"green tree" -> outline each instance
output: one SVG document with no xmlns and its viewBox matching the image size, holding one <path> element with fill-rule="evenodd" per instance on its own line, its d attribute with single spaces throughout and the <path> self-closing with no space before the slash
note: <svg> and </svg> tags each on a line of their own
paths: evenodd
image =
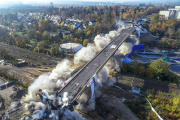
<svg viewBox="0 0 180 120">
<path fill-rule="evenodd" d="M 49 36 L 50 37 L 48 33 L 46 32 L 48 31 L 44 31 L 42 35 L 42 39 L 45 40 L 49 40 Z"/>
<path fill-rule="evenodd" d="M 169 27 L 167 31 L 167 33 L 170 38 L 174 37 L 175 32 L 175 28 Z"/>
<path fill-rule="evenodd" d="M 49 26 L 49 24 L 48 20 L 44 20 L 42 18 L 39 22 L 39 31 L 42 32 L 46 30 Z"/>
<path fill-rule="evenodd" d="M 160 46 L 163 48 L 170 49 L 174 48 L 172 49 L 176 49 L 180 48 L 180 41 L 177 39 L 173 39 L 165 37 L 163 37 L 160 41 Z"/>
<path fill-rule="evenodd" d="M 8 36 L 8 30 L 4 28 L 0 27 L 0 40 L 1 42 L 5 42 L 5 41 Z"/>
<path fill-rule="evenodd" d="M 45 49 L 47 46 L 48 45 L 46 41 L 40 41 L 42 42 L 38 42 L 37 46 L 38 50 L 38 52 L 45 52 Z"/>
<path fill-rule="evenodd" d="M 169 69 L 169 65 L 162 59 L 158 59 L 154 61 L 150 64 L 150 68 L 158 75 L 160 75 L 167 72 Z"/>
<path fill-rule="evenodd" d="M 180 28 L 176 31 L 175 35 L 177 39 L 180 39 Z"/>
<path fill-rule="evenodd" d="M 157 23 L 159 20 L 159 14 L 153 14 L 151 17 L 152 23 Z"/>
<path fill-rule="evenodd" d="M 52 45 L 50 51 L 52 55 L 58 56 L 60 54 L 59 49 L 59 45 L 57 43 L 56 45 Z"/>
<path fill-rule="evenodd" d="M 5 59 L 8 54 L 7 50 L 4 48 L 0 48 L 0 56 Z"/>
<path fill-rule="evenodd" d="M 62 32 L 59 32 L 58 37 L 61 39 L 63 39 L 63 35 Z"/>
<path fill-rule="evenodd" d="M 27 32 L 27 36 L 29 39 L 33 39 L 35 36 L 35 31 L 33 30 L 28 30 Z"/>
</svg>

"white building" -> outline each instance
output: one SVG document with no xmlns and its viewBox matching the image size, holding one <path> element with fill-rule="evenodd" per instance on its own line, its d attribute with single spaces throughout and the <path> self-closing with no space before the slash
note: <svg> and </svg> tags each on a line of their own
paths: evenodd
<svg viewBox="0 0 180 120">
<path fill-rule="evenodd" d="M 75 53 L 84 47 L 80 44 L 76 43 L 63 43 L 65 44 L 61 44 L 59 50 L 62 51 L 66 52 L 67 53 Z"/>
<path fill-rule="evenodd" d="M 159 12 L 160 16 L 160 19 L 166 19 L 167 20 L 169 16 L 169 11 L 161 11 Z"/>
<path fill-rule="evenodd" d="M 161 21 L 162 20 L 165 19 L 165 20 L 173 18 L 179 20 L 180 20 L 180 6 L 175 6 L 175 8 L 171 8 L 165 11 L 161 11 L 159 12 L 160 16 Z"/>
</svg>

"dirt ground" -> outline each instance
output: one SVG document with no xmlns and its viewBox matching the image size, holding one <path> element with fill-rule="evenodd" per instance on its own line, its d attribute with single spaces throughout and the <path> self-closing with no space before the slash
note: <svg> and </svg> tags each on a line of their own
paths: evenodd
<svg viewBox="0 0 180 120">
<path fill-rule="evenodd" d="M 129 90 L 131 89 L 131 83 L 133 87 L 138 87 L 144 89 L 153 89 L 157 91 L 168 92 L 174 91 L 176 90 L 180 90 L 180 88 L 177 87 L 179 86 L 169 84 L 164 82 L 160 82 L 159 80 L 159 82 L 154 80 L 149 80 L 136 77 L 135 77 L 128 75 L 123 75 L 120 77 L 119 78 L 116 84 L 117 85 L 124 89 Z"/>
<path fill-rule="evenodd" d="M 27 62 L 29 66 L 51 66 L 56 65 L 59 60 L 60 62 L 60 59 L 58 58 L 52 57 L 43 53 L 39 53 L 35 52 L 29 50 L 16 47 L 8 45 L 9 44 L 0 43 L 0 47 L 3 48 L 5 48 L 8 54 L 9 55 L 17 60 L 18 59 L 22 59 L 27 61 L 25 62 Z"/>
<path fill-rule="evenodd" d="M 131 100 L 137 100 L 141 97 L 128 91 L 125 91 L 121 89 L 117 88 L 116 88 L 113 86 L 109 88 L 102 89 L 102 94 L 96 101 L 96 109 L 93 111 L 87 113 L 89 114 L 85 114 L 84 117 L 89 120 L 138 120 L 138 119 L 134 113 L 133 113 L 123 104 L 122 99 Z"/>
<path fill-rule="evenodd" d="M 26 91 L 22 89 L 15 89 L 18 91 L 14 92 L 13 91 L 13 86 L 10 87 L 3 90 L 0 90 L 0 94 L 5 101 L 4 102 L 0 108 L 0 114 L 4 113 L 8 108 L 9 110 L 9 108 L 11 104 L 11 102 L 12 102 L 16 100 L 20 100 L 22 97 L 23 96 L 26 94 Z M 6 80 L 2 78 L 0 78 L 0 85 L 4 85 L 2 84 L 6 83 Z"/>
<path fill-rule="evenodd" d="M 48 72 L 52 71 L 54 67 L 17 67 L 10 65 L 0 65 L 0 69 L 8 70 L 6 71 L 11 75 L 12 75 L 17 79 L 20 81 L 22 81 L 24 83 L 30 83 L 34 81 L 38 76 L 46 72 Z"/>
</svg>

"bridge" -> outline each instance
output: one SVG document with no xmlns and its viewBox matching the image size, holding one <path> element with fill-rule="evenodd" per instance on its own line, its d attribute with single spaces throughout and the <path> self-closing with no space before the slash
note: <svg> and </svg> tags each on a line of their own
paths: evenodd
<svg viewBox="0 0 180 120">
<path fill-rule="evenodd" d="M 69 96 L 73 96 L 73 98 L 71 102 L 72 103 L 78 99 L 87 87 L 87 86 L 92 79 L 101 69 L 106 63 L 114 54 L 123 42 L 127 39 L 129 35 L 135 31 L 135 29 L 134 27 L 130 27 L 122 32 L 120 35 L 113 40 L 99 53 L 89 62 L 77 72 L 67 84 L 59 91 L 61 94 L 61 96 L 64 92 L 68 92 Z M 8 112 L 10 120 L 19 120 L 19 118 L 21 118 L 23 114 L 23 109 L 24 108 L 20 107 L 16 109 Z M 124 110 L 128 115 L 131 120 L 138 120 L 138 119 L 132 112 L 128 112 Z"/>
<path fill-rule="evenodd" d="M 128 37 L 129 35 L 135 31 L 135 28 L 133 27 L 131 27 L 125 30 L 117 37 L 113 40 L 99 53 L 89 62 L 80 70 L 76 74 L 60 91 L 61 94 L 65 93 L 63 92 L 68 92 L 68 95 L 73 97 L 72 101 L 71 101 L 72 103 L 78 99 L 86 88 L 87 88 L 88 83 L 90 82 L 97 72 L 98 73 L 101 69 L 106 63 L 114 54 L 121 45 Z"/>
</svg>

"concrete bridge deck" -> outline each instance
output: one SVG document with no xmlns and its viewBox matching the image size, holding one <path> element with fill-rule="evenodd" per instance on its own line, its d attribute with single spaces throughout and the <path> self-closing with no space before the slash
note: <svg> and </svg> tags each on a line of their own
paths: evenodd
<svg viewBox="0 0 180 120">
<path fill-rule="evenodd" d="M 68 92 L 69 94 L 69 96 L 73 96 L 73 98 L 72 102 L 79 98 L 80 96 L 86 88 L 87 84 L 89 83 L 96 73 L 100 72 L 99 71 L 106 63 L 110 58 L 116 51 L 120 46 L 128 37 L 129 35 L 135 31 L 135 29 L 134 27 L 130 27 L 124 31 L 110 43 L 98 54 L 97 54 L 95 58 L 94 58 L 89 62 L 72 78 L 60 91 L 61 94 L 65 93 L 63 92 Z"/>
</svg>

